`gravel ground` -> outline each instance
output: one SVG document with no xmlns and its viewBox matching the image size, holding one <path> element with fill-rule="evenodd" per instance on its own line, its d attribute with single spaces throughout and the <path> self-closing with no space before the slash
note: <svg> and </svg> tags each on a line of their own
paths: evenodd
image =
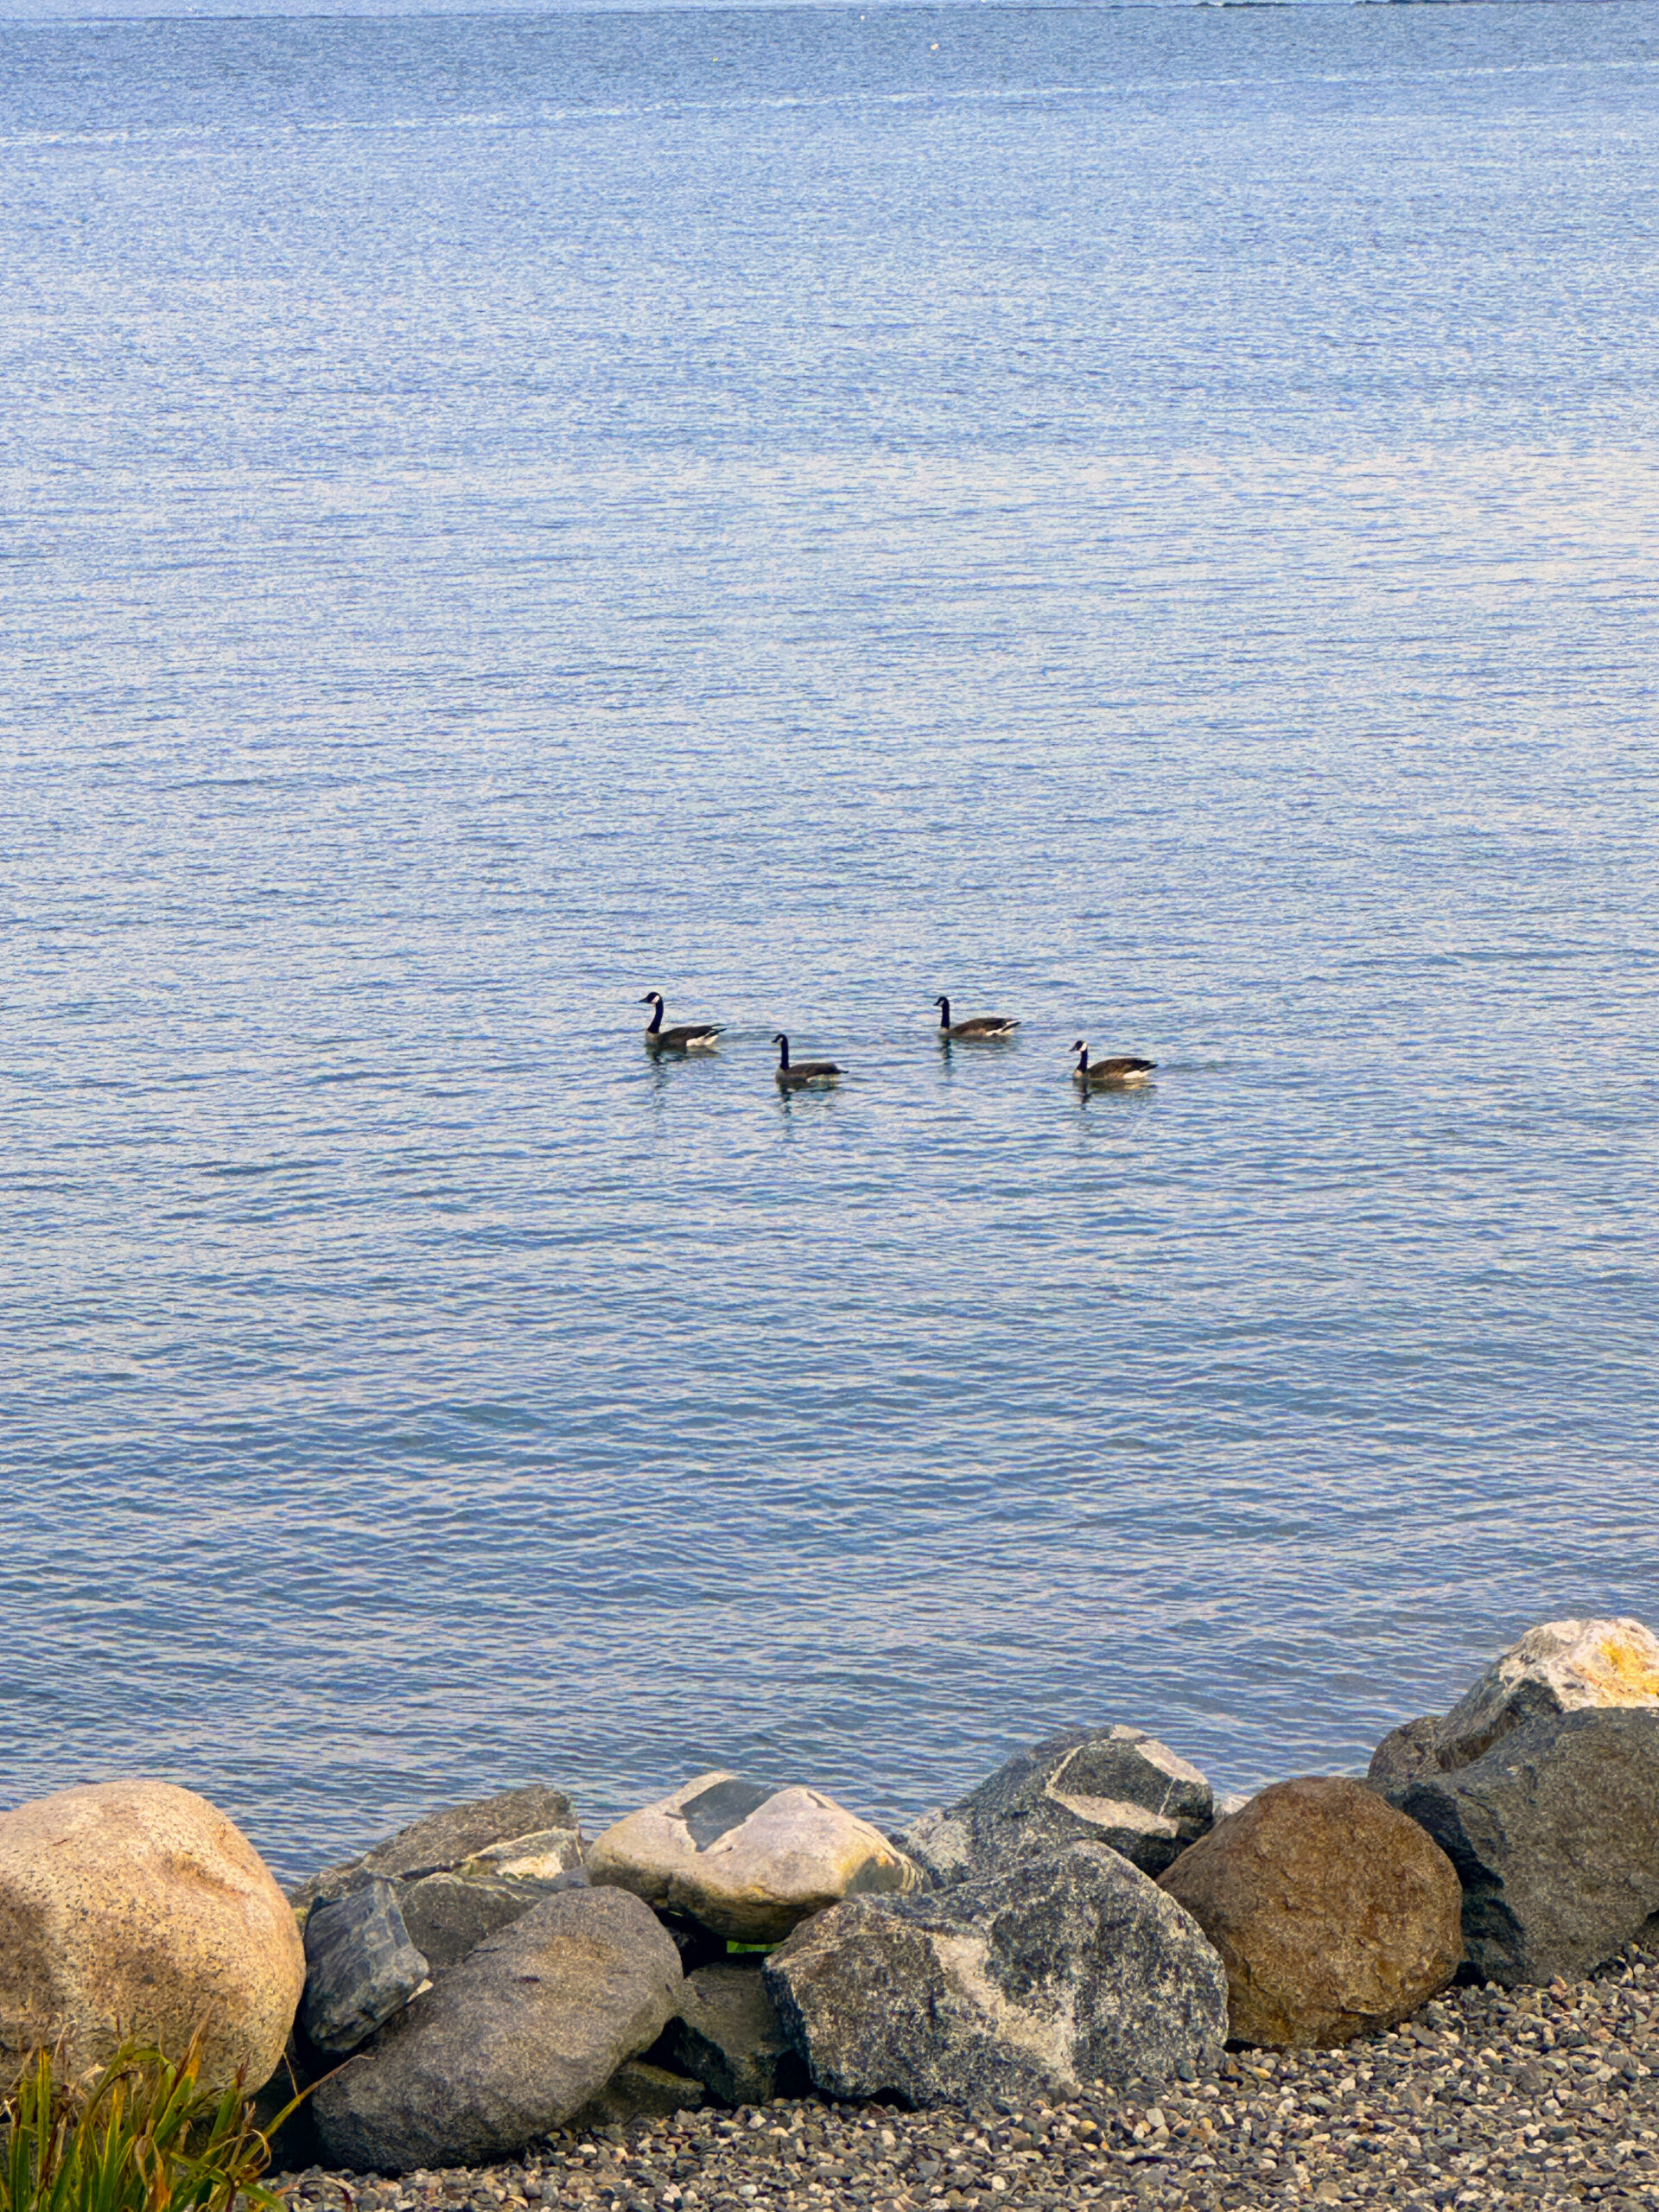
<svg viewBox="0 0 1659 2212">
<path fill-rule="evenodd" d="M 554 2142 L 521 2164 L 379 2182 L 311 2172 L 281 2182 L 296 2211 L 440 2212 L 440 2208 L 592 2207 L 594 2212 L 822 2212 L 849 2206 L 880 2212 L 1065 2207 L 1224 2209 L 1296 2201 L 1359 2206 L 1659 2205 L 1659 1951 L 1632 1949 L 1589 1982 L 1544 1990 L 1454 1989 L 1400 2031 L 1328 2054 L 1234 2053 L 1215 2077 L 1146 2093 L 1097 2091 L 1065 2105 L 920 2113 L 794 2101 L 732 2113 L 710 2110 Z"/>
</svg>

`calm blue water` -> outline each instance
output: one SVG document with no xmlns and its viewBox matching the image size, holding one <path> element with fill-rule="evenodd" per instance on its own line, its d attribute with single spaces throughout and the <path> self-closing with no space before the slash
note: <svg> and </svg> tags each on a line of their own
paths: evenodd
<svg viewBox="0 0 1659 2212">
<path fill-rule="evenodd" d="M 1245 10 L 976 8 L 0 25 L 1 785 L 0 1794 L 138 1769 L 207 1789 L 296 1874 L 438 1801 L 539 1775 L 570 1788 L 594 1823 L 713 1761 L 820 1783 L 893 1819 L 969 1783 L 1018 1741 L 1081 1718 L 1148 1725 L 1228 1784 L 1362 1762 L 1386 1726 L 1445 1701 L 1528 1623 L 1577 1609 L 1658 1613 L 1659 772 L 1654 744 L 1659 489 L 1659 7 L 1618 4 Z M 635 1034 L 649 987 L 729 1027 L 716 1062 L 654 1067 Z M 929 1030 L 935 993 L 1023 1018 L 1014 1050 L 943 1056 Z M 838 1096 L 779 1102 L 767 1039 L 779 1024 L 851 1071 Z M 1157 1058 L 1151 1092 L 1077 1102 L 1068 1045 Z"/>
</svg>

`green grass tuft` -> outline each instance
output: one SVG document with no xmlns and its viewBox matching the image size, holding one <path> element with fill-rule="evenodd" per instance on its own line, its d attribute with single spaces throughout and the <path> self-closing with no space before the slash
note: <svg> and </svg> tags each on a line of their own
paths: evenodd
<svg viewBox="0 0 1659 2212">
<path fill-rule="evenodd" d="M 240 2080 L 217 2095 L 200 2087 L 200 2047 L 195 2043 L 177 2064 L 155 2049 L 133 2042 L 123 2047 L 97 2075 L 66 2081 L 59 2056 L 45 2049 L 30 2055 L 0 2102 L 0 2212 L 280 2212 L 282 2199 L 257 2184 L 270 2159 L 267 2134 L 253 2124 Z"/>
</svg>

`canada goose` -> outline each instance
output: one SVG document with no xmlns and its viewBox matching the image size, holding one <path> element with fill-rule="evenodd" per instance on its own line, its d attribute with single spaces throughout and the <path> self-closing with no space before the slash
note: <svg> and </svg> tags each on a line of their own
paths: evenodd
<svg viewBox="0 0 1659 2212">
<path fill-rule="evenodd" d="M 644 995 L 640 1001 L 653 1006 L 653 1014 L 645 1033 L 647 1046 L 653 1051 L 684 1052 L 715 1048 L 721 1026 L 706 1023 L 684 1025 L 665 1029 L 662 1027 L 664 1007 L 662 994 L 653 990 Z"/>
<path fill-rule="evenodd" d="M 779 1047 L 779 1060 L 774 1078 L 780 1090 L 787 1092 L 808 1087 L 833 1084 L 842 1071 L 836 1063 L 824 1061 L 814 1061 L 791 1065 L 788 1036 L 779 1032 L 772 1039 Z"/>
<path fill-rule="evenodd" d="M 953 1023 L 950 1017 L 950 1002 L 948 997 L 941 995 L 934 1001 L 939 1009 L 938 1033 L 942 1039 L 964 1041 L 985 1041 L 1007 1039 L 1020 1026 L 1017 1020 L 998 1015 L 980 1016 Z"/>
<path fill-rule="evenodd" d="M 1146 1083 L 1157 1063 L 1135 1056 L 1117 1056 L 1090 1065 L 1086 1042 L 1078 1039 L 1071 1049 L 1079 1055 L 1073 1079 L 1086 1090 L 1097 1087 L 1124 1087 Z"/>
</svg>

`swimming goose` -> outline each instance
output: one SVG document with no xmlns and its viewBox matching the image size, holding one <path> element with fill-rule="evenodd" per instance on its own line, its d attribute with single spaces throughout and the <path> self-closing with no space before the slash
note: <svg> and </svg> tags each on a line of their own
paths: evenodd
<svg viewBox="0 0 1659 2212">
<path fill-rule="evenodd" d="M 1124 1087 L 1146 1082 L 1158 1064 L 1147 1058 L 1132 1056 L 1117 1056 L 1090 1065 L 1086 1042 L 1077 1039 L 1071 1049 L 1080 1056 L 1073 1077 L 1085 1090 L 1098 1087 Z"/>
<path fill-rule="evenodd" d="M 810 1086 L 827 1086 L 834 1084 L 842 1071 L 834 1062 L 820 1061 L 800 1063 L 791 1066 L 788 1036 L 779 1032 L 772 1039 L 779 1047 L 779 1060 L 775 1077 L 778 1087 L 786 1092 Z"/>
<path fill-rule="evenodd" d="M 645 1033 L 646 1045 L 654 1051 L 682 1052 L 715 1048 L 721 1026 L 706 1023 L 684 1025 L 665 1029 L 662 1028 L 664 1004 L 662 995 L 653 990 L 643 995 L 640 1002 L 653 1005 L 653 1014 Z"/>
<path fill-rule="evenodd" d="M 1007 1039 L 1020 1026 L 1017 1020 L 998 1015 L 980 1016 L 953 1023 L 950 1018 L 950 1002 L 948 997 L 941 995 L 934 1001 L 939 1009 L 938 1033 L 943 1039 L 963 1041 L 985 1041 Z"/>
</svg>

